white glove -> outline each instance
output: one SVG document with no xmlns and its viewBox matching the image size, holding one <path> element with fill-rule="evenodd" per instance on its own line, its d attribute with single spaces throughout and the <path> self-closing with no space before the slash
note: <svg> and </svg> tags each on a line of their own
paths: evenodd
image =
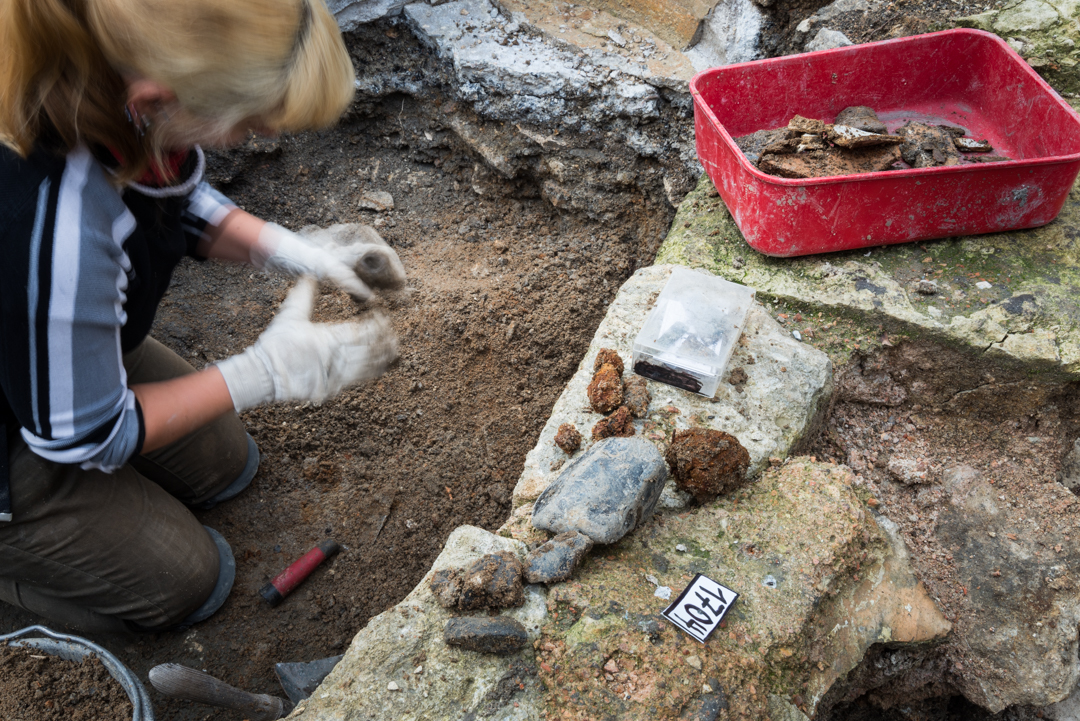
<svg viewBox="0 0 1080 721">
<path fill-rule="evenodd" d="M 308 400 L 318 402 L 335 395 L 348 385 L 379 377 L 397 357 L 396 337 L 387 318 L 379 313 L 359 322 L 331 324 L 312 324 L 310 317 L 317 286 L 314 278 L 305 275 L 289 293 L 272 322 L 254 344 L 243 352 L 217 363 L 231 395 L 237 412 L 268 402 L 288 400 Z"/>
<path fill-rule="evenodd" d="M 330 281 L 360 301 L 368 301 L 373 295 L 370 285 L 377 288 L 400 288 L 405 282 L 405 270 L 396 254 L 372 227 L 355 224 L 337 224 L 327 229 L 309 225 L 300 236 L 274 223 L 267 223 L 260 232 L 256 245 L 251 252 L 251 262 L 255 267 L 282 272 L 293 276 L 312 275 L 321 280 Z"/>
</svg>

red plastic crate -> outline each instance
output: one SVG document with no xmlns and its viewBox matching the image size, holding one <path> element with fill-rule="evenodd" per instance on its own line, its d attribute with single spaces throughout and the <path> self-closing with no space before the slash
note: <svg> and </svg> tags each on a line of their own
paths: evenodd
<svg viewBox="0 0 1080 721">
<path fill-rule="evenodd" d="M 701 72 L 691 80 L 698 156 L 750 246 L 765 254 L 786 257 L 937 238 L 1036 227 L 1056 218 L 1080 169 L 1080 117 L 999 37 L 982 31 L 959 29 L 899 39 L 720 67 Z M 855 105 L 872 106 L 892 132 L 908 120 L 963 125 L 973 137 L 992 141 L 995 154 L 1016 159 L 1005 162 L 903 170 L 809 179 L 785 179 L 765 174 L 751 164 L 731 139 L 760 130 L 783 127 L 794 114 L 831 122 L 842 109 Z"/>
</svg>

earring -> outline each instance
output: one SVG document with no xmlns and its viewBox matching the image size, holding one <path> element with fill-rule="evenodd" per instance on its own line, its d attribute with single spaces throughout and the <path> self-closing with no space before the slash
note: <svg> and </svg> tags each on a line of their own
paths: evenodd
<svg viewBox="0 0 1080 721">
<path fill-rule="evenodd" d="M 149 116 L 139 114 L 133 103 L 126 105 L 125 114 L 128 122 L 131 123 L 136 133 L 140 138 L 144 137 L 151 124 Z"/>
</svg>

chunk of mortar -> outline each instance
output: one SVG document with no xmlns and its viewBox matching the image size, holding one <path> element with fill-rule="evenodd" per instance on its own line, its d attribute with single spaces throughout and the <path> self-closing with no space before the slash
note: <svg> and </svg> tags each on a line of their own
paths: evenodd
<svg viewBox="0 0 1080 721">
<path fill-rule="evenodd" d="M 592 539 L 581 533 L 572 531 L 559 534 L 546 543 L 529 553 L 524 562 L 524 577 L 527 583 L 555 583 L 570 578 L 577 567 L 594 545 Z"/>
<path fill-rule="evenodd" d="M 600 544 L 613 544 L 652 515 L 667 478 L 667 466 L 661 454 L 651 442 L 634 437 L 606 439 L 595 444 L 568 465 L 560 475 L 538 498 L 533 509 L 532 521 L 533 527 L 558 533 L 578 531 Z"/>
<path fill-rule="evenodd" d="M 444 633 L 444 639 L 447 644 L 482 653 L 502 654 L 511 653 L 524 647 L 528 642 L 528 635 L 524 626 L 514 619 L 502 616 L 492 618 L 476 617 L 453 618 L 447 621 Z"/>
</svg>

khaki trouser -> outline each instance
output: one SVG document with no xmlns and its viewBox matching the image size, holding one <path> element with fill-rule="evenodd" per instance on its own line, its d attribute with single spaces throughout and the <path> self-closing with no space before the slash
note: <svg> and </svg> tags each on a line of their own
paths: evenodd
<svg viewBox="0 0 1080 721">
<path fill-rule="evenodd" d="M 112 475 L 53 463 L 33 454 L 17 433 L 9 434 L 9 460 L 13 521 L 0 524 L 0 600 L 82 631 L 119 631 L 133 626 L 150 629 L 168 627 L 185 618 L 209 597 L 219 573 L 219 558 L 216 546 L 185 504 L 197 504 L 215 495 L 239 476 L 248 458 L 247 435 L 237 415 L 229 413 L 169 446 L 136 458 Z M 149 337 L 123 359 L 130 384 L 154 382 L 194 372 L 188 362 Z"/>
</svg>

